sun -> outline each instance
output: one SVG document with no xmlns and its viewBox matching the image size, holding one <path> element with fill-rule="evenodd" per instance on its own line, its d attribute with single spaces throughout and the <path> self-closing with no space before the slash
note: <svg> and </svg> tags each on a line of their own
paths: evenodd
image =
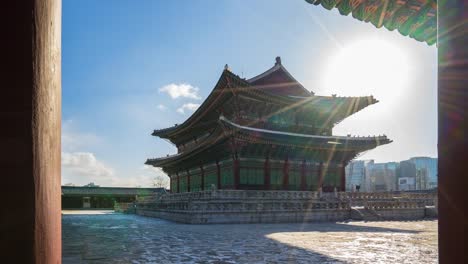
<svg viewBox="0 0 468 264">
<path fill-rule="evenodd" d="M 382 100 L 398 97 L 407 88 L 409 80 L 409 61 L 408 56 L 403 49 L 388 41 L 377 39 L 368 39 L 366 40 L 360 40 L 345 46 L 339 50 L 336 54 L 332 55 L 329 61 L 325 64 L 322 84 L 325 92 L 329 94 L 336 94 L 339 96 L 361 96 L 374 95 L 377 99 Z"/>
</svg>

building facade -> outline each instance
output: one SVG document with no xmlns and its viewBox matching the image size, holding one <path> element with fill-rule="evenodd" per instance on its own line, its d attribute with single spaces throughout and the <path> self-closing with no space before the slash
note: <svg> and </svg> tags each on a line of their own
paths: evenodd
<svg viewBox="0 0 468 264">
<path fill-rule="evenodd" d="M 368 191 L 366 183 L 367 176 L 366 171 L 367 166 L 369 163 L 373 163 L 373 160 L 354 160 L 349 163 L 345 168 L 346 178 L 346 191 L 357 191 L 366 192 Z"/>
<path fill-rule="evenodd" d="M 366 168 L 366 183 L 367 191 L 372 192 L 376 192 L 393 191 L 397 190 L 397 176 L 398 164 L 397 162 L 379 163 L 370 162 Z"/>
<path fill-rule="evenodd" d="M 437 158 L 425 157 L 414 157 L 407 160 L 415 165 L 417 171 L 420 171 L 419 174 L 418 181 L 422 183 L 420 183 L 422 189 L 432 189 L 436 188 L 438 184 L 437 166 Z"/>
<path fill-rule="evenodd" d="M 134 202 L 139 197 L 146 197 L 153 196 L 156 194 L 165 192 L 165 188 L 142 188 L 120 187 L 79 186 L 61 186 L 62 202 L 62 209 L 114 209 L 114 205 L 117 203 L 127 203 Z"/>
<path fill-rule="evenodd" d="M 361 152 L 392 142 L 386 136 L 358 137 L 331 135 L 334 125 L 360 110 L 378 101 L 371 96 L 355 97 L 318 96 L 303 87 L 285 68 L 277 56 L 275 65 L 264 73 L 247 80 L 235 75 L 226 66 L 212 92 L 197 110 L 182 124 L 154 131 L 152 135 L 169 140 L 177 147 L 178 154 L 147 160 L 146 164 L 161 168 L 170 176 L 172 192 L 192 192 L 210 189 L 277 190 L 317 190 L 321 187 L 323 191 L 345 190 L 345 166 Z"/>
<path fill-rule="evenodd" d="M 374 160 L 355 160 L 350 162 L 346 168 L 346 191 L 357 191 L 356 186 L 360 187 L 359 191 L 364 192 L 387 191 L 399 190 L 400 191 L 429 190 L 437 188 L 437 158 L 421 157 L 414 157 L 407 160 L 399 162 L 375 163 Z"/>
</svg>

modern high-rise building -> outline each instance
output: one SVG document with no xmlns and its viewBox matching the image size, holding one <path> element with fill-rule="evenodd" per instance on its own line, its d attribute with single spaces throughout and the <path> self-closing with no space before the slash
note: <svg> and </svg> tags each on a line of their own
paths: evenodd
<svg viewBox="0 0 468 264">
<path fill-rule="evenodd" d="M 438 183 L 437 174 L 437 158 L 425 157 L 414 157 L 407 160 L 410 162 L 414 164 L 416 168 L 417 172 L 419 170 L 425 170 L 427 174 L 428 181 L 426 187 L 425 185 L 426 189 L 432 189 L 437 187 L 437 181 Z"/>
<path fill-rule="evenodd" d="M 373 163 L 373 160 L 354 160 L 356 161 L 351 161 L 345 169 L 346 177 L 346 191 L 358 191 L 365 192 L 369 190 L 367 190 L 366 181 L 366 168 L 369 163 Z"/>
<path fill-rule="evenodd" d="M 360 187 L 359 192 L 391 191 L 398 190 L 402 191 L 421 190 L 433 189 L 437 187 L 437 158 L 421 157 L 415 157 L 404 161 L 398 162 L 376 163 L 372 160 L 357 160 L 351 161 L 345 169 L 346 177 L 346 191 L 356 191 L 356 186 Z"/>
<path fill-rule="evenodd" d="M 397 176 L 398 162 L 378 163 L 370 162 L 366 168 L 366 174 L 367 184 L 368 190 L 373 192 L 377 191 L 393 191 L 397 190 Z"/>
</svg>

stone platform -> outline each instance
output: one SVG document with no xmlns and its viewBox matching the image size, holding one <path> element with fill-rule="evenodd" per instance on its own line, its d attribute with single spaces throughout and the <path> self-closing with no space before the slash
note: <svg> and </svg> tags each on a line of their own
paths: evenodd
<svg viewBox="0 0 468 264">
<path fill-rule="evenodd" d="M 189 193 L 165 194 L 141 201 L 137 204 L 136 213 L 140 215 L 154 217 L 182 223 L 197 224 L 269 223 L 322 222 L 334 222 L 352 219 L 359 220 L 414 220 L 428 217 L 427 208 L 435 204 L 436 194 L 432 194 L 360 193 L 323 193 L 307 191 L 266 191 L 244 190 L 214 190 Z M 429 215 L 434 217 L 434 210 L 431 210 Z"/>
</svg>

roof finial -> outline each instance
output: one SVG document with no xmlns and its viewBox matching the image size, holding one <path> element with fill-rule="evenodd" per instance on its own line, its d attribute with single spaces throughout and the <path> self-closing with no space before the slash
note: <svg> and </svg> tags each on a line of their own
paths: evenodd
<svg viewBox="0 0 468 264">
<path fill-rule="evenodd" d="M 275 65 L 281 65 L 281 60 L 280 56 L 278 56 L 276 57 L 276 61 Z"/>
<path fill-rule="evenodd" d="M 224 69 L 224 70 L 231 71 L 229 66 L 227 65 L 229 64 L 225 64 Z"/>
</svg>

